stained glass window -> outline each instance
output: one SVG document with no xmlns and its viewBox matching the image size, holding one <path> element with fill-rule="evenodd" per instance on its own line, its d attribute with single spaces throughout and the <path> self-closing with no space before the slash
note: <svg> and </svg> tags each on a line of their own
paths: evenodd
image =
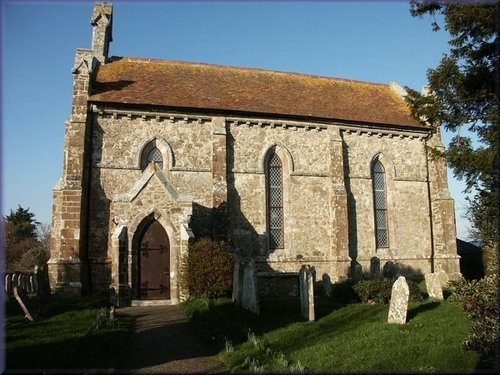
<svg viewBox="0 0 500 375">
<path fill-rule="evenodd" d="M 282 164 L 280 158 L 274 152 L 268 160 L 267 169 L 267 212 L 269 240 L 269 249 L 280 249 L 284 248 L 283 228 L 283 187 Z"/>
<path fill-rule="evenodd" d="M 389 247 L 387 211 L 386 193 L 385 174 L 385 170 L 381 162 L 377 159 L 373 164 L 372 168 L 373 186 L 375 217 L 375 222 L 376 242 L 377 248 L 384 248 Z"/>
</svg>

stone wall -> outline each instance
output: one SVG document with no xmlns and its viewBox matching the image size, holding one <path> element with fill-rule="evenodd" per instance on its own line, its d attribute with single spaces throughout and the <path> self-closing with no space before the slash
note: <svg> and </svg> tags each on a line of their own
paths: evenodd
<svg viewBox="0 0 500 375">
<path fill-rule="evenodd" d="M 377 257 L 382 261 L 393 260 L 401 267 L 410 267 L 421 273 L 429 272 L 431 268 L 431 237 L 429 211 L 429 197 L 427 179 L 425 139 L 408 135 L 400 136 L 357 134 L 353 132 L 343 132 L 343 138 L 345 145 L 345 172 L 348 183 L 350 238 L 350 256 L 363 266 L 363 270 L 369 270 L 371 257 Z M 389 247 L 377 249 L 375 236 L 373 190 L 371 174 L 371 164 L 377 155 L 384 166 L 386 181 L 387 213 L 389 225 Z"/>
</svg>

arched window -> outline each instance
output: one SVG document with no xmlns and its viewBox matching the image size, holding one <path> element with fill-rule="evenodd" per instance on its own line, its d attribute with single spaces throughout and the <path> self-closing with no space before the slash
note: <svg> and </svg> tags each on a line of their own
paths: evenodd
<svg viewBox="0 0 500 375">
<path fill-rule="evenodd" d="M 377 248 L 385 248 L 389 247 L 389 245 L 387 211 L 386 189 L 385 176 L 385 171 L 384 167 L 378 158 L 377 158 L 372 165 L 373 192 L 374 200 L 375 222 L 376 244 Z"/>
<path fill-rule="evenodd" d="M 269 249 L 280 249 L 284 248 L 283 211 L 283 172 L 282 163 L 277 154 L 273 152 L 268 158 L 266 168 L 267 179 L 266 184 L 267 206 L 267 222 L 269 237 Z"/>
<path fill-rule="evenodd" d="M 147 161 L 148 166 L 150 162 L 154 162 L 160 170 L 163 168 L 163 158 L 160 150 L 156 147 L 155 147 L 148 153 L 147 160 Z"/>
</svg>

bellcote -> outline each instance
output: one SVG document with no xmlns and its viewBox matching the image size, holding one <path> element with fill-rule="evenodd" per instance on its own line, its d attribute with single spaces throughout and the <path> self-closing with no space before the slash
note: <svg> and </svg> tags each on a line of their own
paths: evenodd
<svg viewBox="0 0 500 375">
<path fill-rule="evenodd" d="M 109 44 L 112 40 L 112 4 L 102 3 L 96 3 L 94 7 L 91 20 L 92 30 L 92 51 L 95 57 L 100 63 L 104 63 L 108 56 Z"/>
</svg>

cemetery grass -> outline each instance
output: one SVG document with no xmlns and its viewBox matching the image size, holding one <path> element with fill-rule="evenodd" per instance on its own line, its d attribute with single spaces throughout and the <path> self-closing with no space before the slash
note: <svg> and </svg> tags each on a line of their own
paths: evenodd
<svg viewBox="0 0 500 375">
<path fill-rule="evenodd" d="M 298 301 L 285 300 L 261 302 L 261 316 L 257 317 L 235 306 L 229 299 L 209 300 L 192 300 L 185 303 L 183 307 L 199 334 L 208 342 L 219 347 L 219 357 L 235 372 L 293 372 L 298 371 L 315 372 L 375 372 L 386 371 L 409 372 L 474 372 L 479 362 L 479 357 L 475 352 L 463 350 L 461 343 L 466 339 L 470 325 L 467 315 L 457 306 L 447 301 L 440 302 L 433 300 L 410 304 L 406 325 L 387 324 L 388 305 L 376 304 L 334 304 L 331 299 L 320 297 L 315 299 L 316 307 L 316 322 L 305 322 L 300 316 L 300 307 Z"/>
<path fill-rule="evenodd" d="M 124 316 L 116 316 L 115 324 L 108 328 L 96 329 L 97 317 L 103 307 L 108 306 L 108 297 L 89 296 L 73 300 L 61 300 L 52 296 L 49 303 L 48 311 L 45 316 L 35 322 L 31 322 L 26 319 L 20 307 L 14 299 L 6 302 L 5 337 L 6 350 L 5 354 L 7 370 L 26 369 L 99 369 L 105 372 L 115 369 L 119 358 L 121 343 L 126 339 L 132 326 L 132 319 Z"/>
</svg>

